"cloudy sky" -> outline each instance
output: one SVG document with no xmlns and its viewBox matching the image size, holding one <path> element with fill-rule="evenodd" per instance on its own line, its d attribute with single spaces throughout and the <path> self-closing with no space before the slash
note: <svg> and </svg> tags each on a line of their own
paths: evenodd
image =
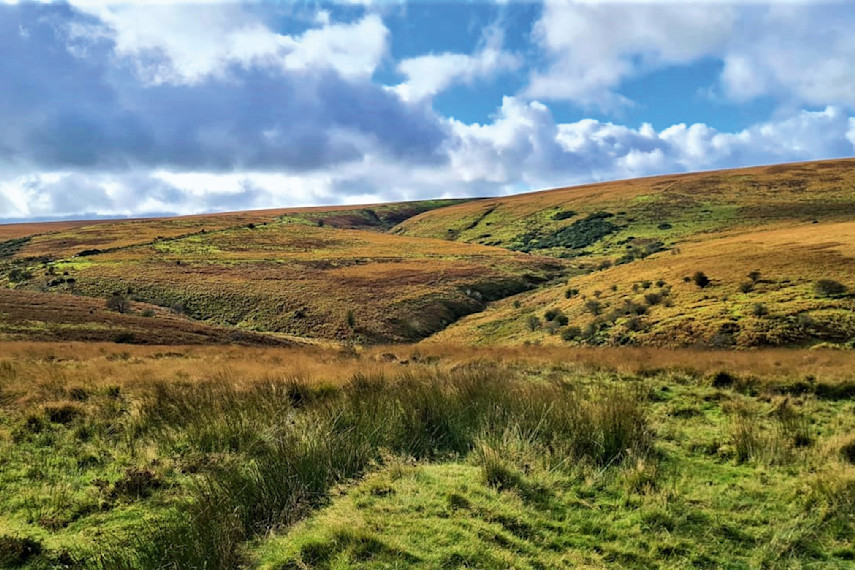
<svg viewBox="0 0 855 570">
<path fill-rule="evenodd" d="M 47 3 L 0 1 L 0 220 L 186 213 L 315 204 L 359 203 L 439 197 L 497 195 L 587 182 L 674 172 L 855 155 L 855 3 L 777 1 L 772 3 L 533 2 L 268 2 L 105 3 L 92 0 Z"/>
</svg>

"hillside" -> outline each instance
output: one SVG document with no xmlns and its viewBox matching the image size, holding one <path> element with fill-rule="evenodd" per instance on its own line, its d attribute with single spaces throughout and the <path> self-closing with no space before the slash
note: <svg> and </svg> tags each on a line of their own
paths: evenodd
<svg viewBox="0 0 855 570">
<path fill-rule="evenodd" d="M 498 303 L 485 312 L 465 319 L 429 340 L 435 342 L 487 344 L 498 343 L 692 345 L 730 347 L 811 345 L 826 342 L 845 346 L 855 335 L 853 288 L 855 283 L 855 160 L 841 160 L 633 180 L 549 191 L 459 205 L 416 216 L 395 229 L 401 235 L 444 236 L 457 241 L 485 243 L 567 258 L 574 276 L 566 281 Z M 841 283 L 847 290 L 825 292 L 816 289 L 822 279 Z M 700 288 L 692 278 L 701 271 L 711 282 Z"/>
<path fill-rule="evenodd" d="M 0 227 L 0 280 L 12 291 L 82 295 L 101 303 L 116 292 L 208 325 L 300 338 L 365 343 L 428 341 L 433 343 L 700 346 L 724 347 L 847 345 L 855 338 L 855 262 L 855 160 L 849 159 L 617 181 L 482 200 L 443 200 L 362 206 L 281 209 L 156 219 L 38 224 Z M 67 327 L 57 326 L 51 338 L 61 339 Z M 832 290 L 817 289 L 822 281 L 831 282 Z M 700 272 L 707 281 L 699 285 L 694 276 Z"/>
<path fill-rule="evenodd" d="M 486 302 L 523 291 L 562 272 L 561 263 L 498 248 L 388 235 L 383 231 L 404 217 L 448 203 L 438 201 L 353 208 L 300 209 L 167 219 L 120 221 L 39 234 L 5 242 L 0 248 L 4 256 L 5 280 L 10 288 L 41 294 L 72 294 L 94 298 L 103 307 L 105 300 L 116 293 L 210 324 L 235 327 L 240 331 L 274 332 L 293 336 L 359 342 L 396 342 L 421 339 L 466 314 L 483 309 Z"/>
</svg>

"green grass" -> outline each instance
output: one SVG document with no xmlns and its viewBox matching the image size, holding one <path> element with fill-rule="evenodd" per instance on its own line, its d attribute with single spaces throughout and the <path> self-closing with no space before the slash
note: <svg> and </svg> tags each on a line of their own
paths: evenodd
<svg viewBox="0 0 855 570">
<path fill-rule="evenodd" d="M 14 361 L 0 361 L 0 555 L 25 568 L 50 568 L 72 563 L 81 568 L 373 568 L 734 567 L 848 567 L 853 554 L 850 538 L 855 527 L 855 470 L 848 451 L 855 428 L 852 383 L 790 377 L 755 378 L 728 370 L 704 377 L 687 369 L 655 370 L 632 376 L 557 360 L 547 365 L 477 360 L 455 364 L 435 360 L 410 365 L 394 375 L 358 374 L 344 384 L 278 377 L 243 383 L 226 369 L 205 381 L 153 378 L 117 384 L 68 382 L 65 362 L 43 362 L 35 400 Z M 168 376 L 171 362 L 163 359 L 160 370 Z"/>
</svg>

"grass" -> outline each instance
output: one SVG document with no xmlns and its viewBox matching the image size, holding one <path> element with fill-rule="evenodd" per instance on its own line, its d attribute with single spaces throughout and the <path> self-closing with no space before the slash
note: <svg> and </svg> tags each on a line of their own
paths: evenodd
<svg viewBox="0 0 855 570">
<path fill-rule="evenodd" d="M 530 331 L 526 317 L 547 310 L 560 310 L 568 316 L 570 325 L 593 328 L 591 334 L 572 341 L 593 344 L 629 344 L 685 346 L 698 344 L 741 347 L 811 345 L 822 343 L 845 347 L 855 335 L 855 322 L 851 318 L 854 297 L 846 293 L 830 296 L 816 293 L 815 286 L 825 280 L 846 284 L 855 282 L 855 273 L 848 259 L 855 254 L 855 222 L 804 224 L 783 229 L 754 230 L 745 233 L 713 234 L 679 246 L 679 250 L 659 253 L 633 263 L 617 265 L 572 278 L 568 282 L 533 291 L 493 305 L 488 311 L 469 317 L 437 335 L 432 341 L 481 344 L 519 342 L 559 344 L 567 341 L 543 328 Z M 702 288 L 691 277 L 700 271 L 711 281 Z M 595 303 L 601 307 L 600 315 L 590 314 L 589 305 Z M 748 277 L 757 269 L 761 273 L 755 282 Z M 568 297 L 568 287 L 577 291 Z M 639 316 L 637 307 L 645 309 Z"/>
<path fill-rule="evenodd" d="M 359 568 L 464 566 L 489 568 L 604 567 L 847 567 L 853 554 L 849 540 L 855 523 L 855 468 L 849 460 L 855 423 L 850 356 L 841 352 L 771 351 L 750 354 L 638 349 L 492 349 L 381 347 L 354 353 L 316 349 L 177 347 L 166 348 L 4 343 L 0 377 L 0 558 L 21 567 L 142 568 Z"/>
<path fill-rule="evenodd" d="M 17 287 L 75 294 L 104 299 L 123 291 L 134 300 L 167 308 L 174 307 L 190 318 L 245 331 L 286 333 L 293 336 L 332 339 L 351 342 L 370 342 L 411 340 L 425 337 L 465 314 L 482 309 L 488 301 L 528 289 L 560 271 L 562 266 L 549 260 L 502 250 L 441 241 L 398 237 L 376 232 L 340 229 L 279 221 L 262 226 L 230 228 L 123 248 L 85 257 L 86 263 L 41 264 L 32 267 L 33 279 Z M 347 314 L 354 312 L 355 327 L 350 327 Z"/>
</svg>

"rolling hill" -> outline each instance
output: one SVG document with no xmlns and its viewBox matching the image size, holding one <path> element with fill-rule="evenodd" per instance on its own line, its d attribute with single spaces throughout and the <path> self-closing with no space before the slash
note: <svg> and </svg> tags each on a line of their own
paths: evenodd
<svg viewBox="0 0 855 570">
<path fill-rule="evenodd" d="M 435 343 L 702 346 L 722 347 L 848 345 L 855 336 L 855 300 L 849 290 L 855 283 L 855 160 L 847 159 L 618 181 L 481 200 L 442 200 L 378 205 L 269 210 L 155 219 L 0 226 L 0 279 L 8 305 L 19 294 L 58 294 L 88 297 L 97 305 L 113 294 L 126 295 L 139 303 L 171 309 L 171 315 L 212 326 L 283 337 L 371 343 L 426 341 Z M 76 297 L 53 297 L 47 304 Z"/>
<path fill-rule="evenodd" d="M 855 224 L 855 160 L 839 160 L 631 180 L 569 188 L 462 204 L 412 217 L 396 228 L 398 235 L 444 237 L 456 241 L 493 245 L 567 258 L 573 278 L 496 304 L 487 311 L 462 320 L 429 341 L 479 344 L 516 343 L 689 346 L 694 345 L 728 347 L 810 345 L 826 342 L 843 346 L 855 337 L 854 301 L 850 293 L 817 290 L 820 280 L 838 282 L 848 288 L 855 285 Z M 711 281 L 700 288 L 692 277 L 701 272 Z"/>
<path fill-rule="evenodd" d="M 115 294 L 129 296 L 133 301 L 169 308 L 174 312 L 215 326 L 228 326 L 243 331 L 355 342 L 396 342 L 417 340 L 439 330 L 463 315 L 483 309 L 488 301 L 521 292 L 562 272 L 563 266 L 558 261 L 497 248 L 429 239 L 390 235 L 383 232 L 401 219 L 450 202 L 436 201 L 367 207 L 301 209 L 103 223 L 14 238 L 0 245 L 9 297 L 21 293 L 79 295 L 104 301 Z"/>
</svg>

